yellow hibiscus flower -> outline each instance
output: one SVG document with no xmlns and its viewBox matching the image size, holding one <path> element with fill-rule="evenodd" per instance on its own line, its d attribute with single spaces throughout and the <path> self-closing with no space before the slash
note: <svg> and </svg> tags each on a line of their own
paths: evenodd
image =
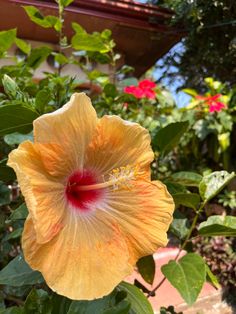
<svg viewBox="0 0 236 314">
<path fill-rule="evenodd" d="M 136 262 L 140 257 L 151 254 L 167 243 L 167 231 L 172 218 L 174 203 L 165 186 L 159 181 L 150 181 L 150 164 L 154 158 L 150 145 L 150 137 L 147 131 L 138 124 L 125 121 L 116 116 L 105 116 L 99 119 L 88 97 L 83 92 L 72 96 L 70 101 L 59 110 L 42 116 L 34 121 L 34 143 L 26 141 L 10 153 L 8 163 L 15 171 L 30 214 L 25 223 L 22 244 L 25 259 L 32 268 L 41 272 L 50 288 L 60 294 L 75 300 L 100 298 L 110 293 L 121 280 L 131 273 Z"/>
</svg>

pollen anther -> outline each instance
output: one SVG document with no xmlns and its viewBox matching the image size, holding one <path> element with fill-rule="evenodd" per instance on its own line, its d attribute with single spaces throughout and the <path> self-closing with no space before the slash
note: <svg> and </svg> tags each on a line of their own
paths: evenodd
<svg viewBox="0 0 236 314">
<path fill-rule="evenodd" d="M 88 185 L 82 185 L 78 186 L 78 190 L 85 191 L 91 190 L 102 189 L 109 187 L 113 187 L 113 190 L 124 189 L 131 189 L 132 187 L 132 183 L 139 175 L 139 169 L 140 169 L 139 165 L 131 166 L 132 165 L 128 165 L 122 167 L 113 169 L 109 174 L 108 176 L 108 180 L 101 183 L 94 184 Z"/>
<path fill-rule="evenodd" d="M 109 175 L 109 182 L 111 182 L 113 186 L 113 189 L 116 190 L 120 188 L 127 189 L 131 189 L 132 187 L 132 181 L 134 181 L 138 175 L 139 170 L 139 166 L 137 165 L 134 166 L 128 165 L 127 166 L 114 169 L 112 171 Z"/>
</svg>

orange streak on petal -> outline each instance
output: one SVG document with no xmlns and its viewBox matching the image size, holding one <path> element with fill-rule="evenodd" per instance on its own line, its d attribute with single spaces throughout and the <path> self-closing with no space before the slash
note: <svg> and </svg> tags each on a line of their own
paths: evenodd
<svg viewBox="0 0 236 314">
<path fill-rule="evenodd" d="M 41 271 L 46 281 L 50 288 L 58 293 L 75 300 L 91 300 L 96 298 L 100 298 L 110 293 L 119 282 L 132 272 L 132 267 L 129 263 L 129 258 L 127 246 L 118 228 L 113 229 L 109 222 L 101 222 L 95 216 L 93 221 L 88 222 L 82 221 L 78 218 L 74 221 L 75 215 L 71 222 L 55 237 L 50 242 L 43 244 L 38 244 L 36 241 L 35 233 L 31 218 L 26 220 L 22 241 L 25 259 L 33 269 Z"/>
<path fill-rule="evenodd" d="M 159 247 L 164 247 L 167 243 L 167 231 L 172 220 L 172 216 L 174 209 L 174 202 L 166 188 L 161 182 L 157 181 L 148 182 L 140 180 L 136 182 L 130 191 L 122 190 L 118 190 L 110 194 L 107 200 L 109 207 L 107 213 L 117 220 L 122 232 L 125 236 L 130 252 L 131 259 L 130 262 L 133 263 L 137 261 L 140 257 L 154 253 Z"/>
<path fill-rule="evenodd" d="M 150 144 L 150 136 L 146 130 L 136 123 L 132 123 L 124 120 L 116 116 L 105 116 L 99 120 L 95 134 L 86 152 L 86 161 L 85 166 L 96 170 L 104 175 L 108 175 L 113 169 L 129 165 L 131 166 L 140 165 L 142 171 L 144 171 L 149 178 L 149 168 L 154 156 Z"/>
<path fill-rule="evenodd" d="M 45 164 L 43 160 L 38 146 L 30 142 L 24 142 L 16 149 L 11 152 L 9 156 L 8 165 L 14 169 L 28 208 L 34 222 L 38 242 L 43 243 L 49 241 L 60 231 L 65 213 L 65 208 L 64 187 L 63 182 L 50 175 L 45 167 Z M 43 158 L 47 158 L 46 154 Z"/>
<path fill-rule="evenodd" d="M 95 130 L 97 122 L 96 112 L 93 107 L 89 98 L 83 93 L 74 93 L 71 98 L 70 101 L 61 108 L 51 113 L 43 115 L 34 121 L 34 137 L 36 143 L 53 143 L 61 145 L 67 155 L 67 159 L 73 168 L 74 170 L 83 168 L 85 150 L 90 142 Z"/>
</svg>

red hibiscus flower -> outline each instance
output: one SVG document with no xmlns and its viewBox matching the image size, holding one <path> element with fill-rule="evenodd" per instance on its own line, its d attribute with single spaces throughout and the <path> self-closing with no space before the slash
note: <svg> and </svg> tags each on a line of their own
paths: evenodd
<svg viewBox="0 0 236 314">
<path fill-rule="evenodd" d="M 197 99 L 204 102 L 205 103 L 209 106 L 209 111 L 212 112 L 218 112 L 222 110 L 222 109 L 226 107 L 226 104 L 222 103 L 223 102 L 218 101 L 221 96 L 222 98 L 222 94 L 217 94 L 213 96 L 202 96 L 200 95 L 196 96 L 196 100 Z"/>
<path fill-rule="evenodd" d="M 152 89 L 156 87 L 156 84 L 153 82 L 147 79 L 140 81 L 138 86 L 128 86 L 124 88 L 124 92 L 128 94 L 131 94 L 137 98 L 140 99 L 142 98 L 155 99 L 156 95 L 154 90 Z"/>
</svg>

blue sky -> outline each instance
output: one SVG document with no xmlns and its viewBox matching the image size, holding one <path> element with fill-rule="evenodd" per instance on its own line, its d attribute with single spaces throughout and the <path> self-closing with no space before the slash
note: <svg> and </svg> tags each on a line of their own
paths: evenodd
<svg viewBox="0 0 236 314">
<path fill-rule="evenodd" d="M 177 88 L 182 85 L 183 82 L 182 82 L 181 78 L 176 78 L 175 82 L 171 84 L 170 83 L 168 79 L 162 79 L 162 82 L 165 87 L 170 90 L 178 106 L 178 107 L 182 107 L 186 106 L 191 98 L 190 96 L 181 91 L 177 92 L 176 91 Z M 163 65 L 163 59 L 160 59 L 157 63 L 157 69 L 153 72 L 155 80 L 158 80 L 162 75 L 164 70 L 159 68 L 158 69 L 158 65 Z M 172 53 L 177 50 L 179 52 L 184 49 L 183 44 L 180 42 L 175 45 L 168 53 Z M 170 71 L 173 72 L 178 72 L 178 69 L 174 67 L 171 67 Z M 148 1 L 146 0 L 135 0 L 138 2 L 142 3 L 146 3 Z"/>
<path fill-rule="evenodd" d="M 164 78 L 162 79 L 162 83 L 172 94 L 178 106 L 178 107 L 182 107 L 186 106 L 191 98 L 190 96 L 181 91 L 177 92 L 177 88 L 181 86 L 183 84 L 183 80 L 179 77 L 176 77 L 175 81 L 171 83 L 170 83 L 168 78 Z M 156 63 L 156 69 L 153 74 L 154 75 L 154 79 L 157 80 L 161 77 L 162 77 L 164 70 L 165 72 L 165 66 L 163 70 L 157 65 L 164 65 L 164 61 L 165 60 L 161 59 Z M 175 45 L 168 53 L 172 54 L 175 51 L 181 52 L 184 48 L 182 43 L 180 42 Z M 171 67 L 170 70 L 172 72 L 177 72 L 178 74 L 178 69 L 175 67 Z"/>
</svg>

